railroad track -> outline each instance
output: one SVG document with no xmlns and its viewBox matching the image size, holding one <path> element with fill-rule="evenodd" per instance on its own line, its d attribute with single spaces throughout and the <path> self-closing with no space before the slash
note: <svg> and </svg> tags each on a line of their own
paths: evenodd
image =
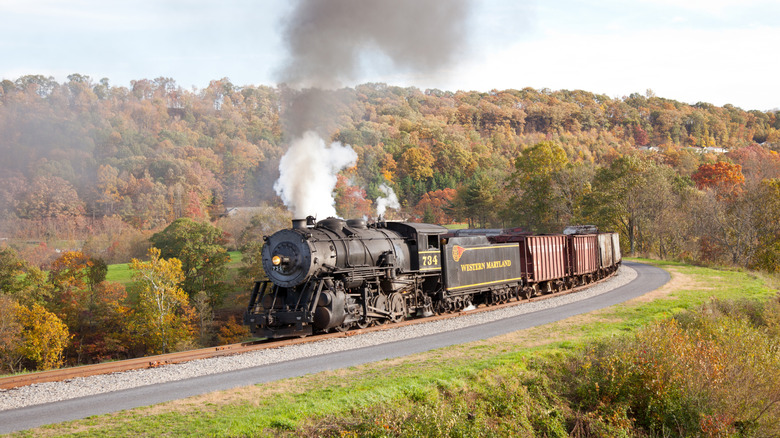
<svg viewBox="0 0 780 438">
<path fill-rule="evenodd" d="M 370 332 L 386 330 L 405 326 L 442 320 L 480 312 L 491 311 L 569 294 L 584 289 L 611 278 L 611 276 L 592 283 L 568 290 L 520 300 L 514 300 L 501 304 L 479 307 L 469 311 L 441 314 L 426 318 L 412 319 L 392 324 L 385 324 L 344 332 L 337 332 L 300 338 L 240 343 L 124 360 L 31 373 L 0 378 L 0 389 L 11 389 L 40 383 L 62 381 L 75 378 L 150 368 L 208 358 L 246 353 L 259 350 L 276 348 L 330 339 L 347 337 Z"/>
</svg>

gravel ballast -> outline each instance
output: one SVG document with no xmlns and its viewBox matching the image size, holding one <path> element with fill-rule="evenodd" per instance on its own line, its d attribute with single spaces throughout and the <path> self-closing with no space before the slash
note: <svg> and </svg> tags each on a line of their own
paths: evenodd
<svg viewBox="0 0 780 438">
<path fill-rule="evenodd" d="M 470 314 L 466 313 L 460 317 L 427 323 L 406 326 L 341 338 L 331 339 L 279 348 L 261 350 L 243 354 L 205 359 L 147 369 L 72 379 L 60 382 L 49 382 L 0 391 L 0 411 L 53 402 L 121 390 L 260 366 L 341 351 L 376 345 L 449 331 L 534 312 L 586 299 L 607 292 L 631 282 L 637 275 L 636 271 L 623 265 L 613 278 L 578 292 L 492 311 Z"/>
</svg>

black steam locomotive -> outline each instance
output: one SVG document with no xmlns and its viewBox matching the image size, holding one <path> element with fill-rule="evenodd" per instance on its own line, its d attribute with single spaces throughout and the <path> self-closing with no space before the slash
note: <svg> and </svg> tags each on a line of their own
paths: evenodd
<svg viewBox="0 0 780 438">
<path fill-rule="evenodd" d="M 601 278 L 614 272 L 620 262 L 619 241 L 614 233 L 560 235 L 534 236 L 515 230 L 464 230 L 453 232 L 437 225 L 414 223 L 381 221 L 369 224 L 362 219 L 346 220 L 330 218 L 317 222 L 311 217 L 304 220 L 293 220 L 293 227 L 266 237 L 261 258 L 268 280 L 255 282 L 244 320 L 255 336 L 269 338 L 310 335 L 314 333 L 362 328 L 375 324 L 462 310 L 477 305 L 499 303 L 569 288 Z"/>
</svg>

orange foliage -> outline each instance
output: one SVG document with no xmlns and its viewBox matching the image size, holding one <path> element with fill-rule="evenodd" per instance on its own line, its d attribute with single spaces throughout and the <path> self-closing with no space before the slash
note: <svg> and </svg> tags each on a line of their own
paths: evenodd
<svg viewBox="0 0 780 438">
<path fill-rule="evenodd" d="M 702 164 L 697 171 L 691 176 L 699 189 L 710 188 L 714 189 L 721 194 L 726 194 L 741 190 L 741 187 L 744 183 L 745 179 L 740 165 L 723 162 L 719 162 L 714 164 Z"/>
<path fill-rule="evenodd" d="M 456 195 L 456 190 L 448 188 L 425 193 L 414 209 L 415 218 L 419 220 L 441 224 L 451 223 L 452 219 L 450 215 L 446 210 L 452 203 Z"/>
<path fill-rule="evenodd" d="M 367 195 L 364 189 L 350 184 L 343 175 L 339 175 L 335 189 L 336 194 L 335 199 L 335 206 L 338 214 L 345 218 L 358 218 L 367 217 L 373 215 L 373 209 L 371 200 L 367 199 Z"/>
<path fill-rule="evenodd" d="M 217 337 L 219 345 L 224 345 L 241 342 L 249 337 L 249 329 L 241 323 L 237 321 L 234 315 L 231 315 L 225 323 L 220 328 Z"/>
</svg>

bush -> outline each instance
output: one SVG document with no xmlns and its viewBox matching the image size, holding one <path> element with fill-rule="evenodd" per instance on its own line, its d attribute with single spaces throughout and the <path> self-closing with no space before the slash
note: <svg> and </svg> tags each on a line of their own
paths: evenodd
<svg viewBox="0 0 780 438">
<path fill-rule="evenodd" d="M 394 401 L 354 409 L 347 413 L 320 418 L 295 432 L 307 436 L 462 436 L 477 437 L 500 436 L 588 437 L 681 436 L 780 436 L 780 303 L 772 301 L 763 304 L 752 301 L 713 301 L 696 310 L 650 324 L 633 335 L 593 344 L 566 356 L 536 358 L 526 363 L 507 360 L 496 366 L 444 382 L 411 385 Z"/>
<path fill-rule="evenodd" d="M 763 305 L 752 302 L 711 302 L 697 311 L 654 323 L 642 330 L 634 338 L 612 341 L 591 347 L 582 355 L 571 359 L 561 374 L 561 390 L 569 396 L 575 408 L 597 428 L 604 426 L 629 431 L 632 423 L 649 434 L 686 436 L 693 435 L 713 436 L 732 433 L 777 435 L 780 431 L 780 355 L 780 339 L 771 327 L 778 318 L 778 307 L 774 302 Z"/>
</svg>

